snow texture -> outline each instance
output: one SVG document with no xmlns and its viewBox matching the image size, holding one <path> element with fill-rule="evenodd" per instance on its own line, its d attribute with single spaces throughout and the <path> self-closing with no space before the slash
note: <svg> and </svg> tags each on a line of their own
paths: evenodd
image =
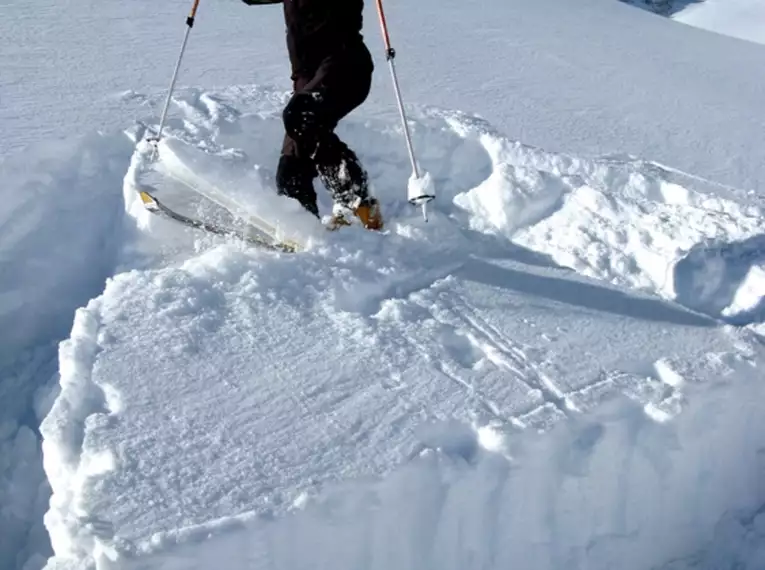
<svg viewBox="0 0 765 570">
<path fill-rule="evenodd" d="M 369 169 L 388 224 L 384 236 L 352 227 L 330 235 L 294 204 L 274 196 L 273 177 L 282 131 L 279 116 L 290 89 L 280 6 L 249 8 L 238 2 L 200 4 L 157 163 L 138 140 L 157 124 L 189 7 L 185 0 L 146 4 L 37 1 L 3 5 L 0 86 L 0 557 L 1 569 L 226 568 L 562 568 L 761 569 L 765 564 L 765 518 L 762 391 L 765 327 L 765 214 L 762 112 L 765 46 L 707 32 L 705 28 L 757 42 L 757 2 L 695 3 L 668 20 L 612 0 L 505 2 L 426 0 L 386 4 L 416 155 L 436 191 L 427 225 L 406 200 L 411 171 L 372 3 L 367 2 L 366 31 L 377 65 L 371 98 L 340 127 Z M 266 253 L 157 219 L 140 207 L 134 190 L 145 185 L 182 211 L 238 225 L 222 204 L 267 218 L 308 250 L 295 256 Z M 190 193 L 189 184 L 203 187 L 217 205 Z M 332 207 L 320 188 L 322 212 Z"/>
<path fill-rule="evenodd" d="M 676 20 L 700 28 L 713 31 L 722 34 L 762 44 L 765 43 L 765 29 L 762 24 L 765 19 L 765 5 L 758 0 L 705 0 L 701 3 L 693 3 L 672 17 Z"/>
<path fill-rule="evenodd" d="M 390 3 L 386 10 L 404 102 L 409 105 L 427 104 L 481 115 L 508 136 L 534 146 L 581 156 L 621 153 L 657 161 L 714 181 L 745 189 L 761 187 L 765 178 L 760 149 L 765 147 L 765 131 L 758 122 L 765 96 L 765 49 L 674 22 L 614 0 L 545 0 L 514 2 L 470 0 L 420 0 L 414 10 L 411 2 Z M 159 4 L 143 1 L 140 9 L 126 3 L 105 4 L 84 0 L 73 0 L 71 5 L 51 0 L 14 4 L 0 25 L 2 72 L 0 116 L 0 154 L 21 150 L 28 143 L 98 130 L 117 132 L 139 115 L 159 116 L 182 41 L 189 0 L 168 0 Z M 280 6 L 246 7 L 242 2 L 213 2 L 201 4 L 179 74 L 179 84 L 208 90 L 228 85 L 276 86 L 279 93 L 289 91 L 289 66 L 284 49 L 284 26 Z M 377 65 L 371 97 L 364 106 L 366 113 L 382 116 L 393 126 L 398 118 L 373 2 L 366 2 L 365 33 Z"/>
<path fill-rule="evenodd" d="M 12 192 L 5 192 L 0 217 L 0 430 L 0 567 L 9 569 L 40 568 L 50 554 L 50 543 L 42 521 L 50 492 L 42 467 L 36 429 L 50 407 L 50 390 L 55 388 L 56 354 L 55 343 L 69 335 L 72 311 L 103 290 L 106 278 L 114 272 L 122 207 L 120 196 L 108 190 L 120 182 L 127 164 L 125 153 L 131 150 L 126 138 L 91 135 L 75 141 L 34 145 L 27 153 L 6 158 L 0 164 L 0 178 Z"/>
<path fill-rule="evenodd" d="M 760 526 L 754 513 L 765 501 L 762 487 L 762 344 L 754 328 L 726 326 L 726 308 L 746 312 L 762 292 L 732 271 L 717 271 L 721 285 L 698 307 L 686 308 L 671 276 L 677 271 L 686 294 L 707 269 L 693 248 L 713 237 L 722 243 L 760 239 L 760 206 L 691 176 L 636 160 L 573 158 L 519 144 L 475 116 L 432 108 L 411 112 L 413 141 L 439 192 L 427 224 L 401 197 L 410 173 L 400 128 L 379 118 L 349 118 L 340 128 L 367 166 L 390 225 L 384 235 L 354 227 L 340 232 L 312 232 L 302 254 L 271 254 L 189 230 L 138 208 L 135 188 L 150 184 L 159 198 L 198 215 L 219 216 L 219 206 L 191 199 L 185 173 L 221 184 L 255 216 L 273 206 L 274 131 L 278 133 L 282 100 L 265 91 L 233 88 L 215 92 L 182 91 L 178 97 L 182 119 L 170 126 L 155 162 L 148 146 L 138 145 L 124 180 L 125 208 L 141 231 L 135 248 L 147 252 L 160 235 L 169 251 L 142 268 L 115 274 L 102 294 L 77 312 L 71 338 L 60 347 L 61 393 L 42 425 L 46 468 L 54 493 L 46 521 L 56 554 L 50 569 L 79 560 L 105 567 L 206 567 L 225 556 L 230 567 L 297 568 L 388 568 L 537 567 L 640 568 L 714 563 L 721 532 L 745 542 Z M 730 550 L 727 560 L 757 564 L 763 554 L 757 547 Z M 284 205 L 283 230 L 305 232 L 305 219 Z M 759 266 L 749 250 L 730 246 L 731 265 Z M 320 206 L 326 214 L 332 206 L 320 187 Z"/>
</svg>

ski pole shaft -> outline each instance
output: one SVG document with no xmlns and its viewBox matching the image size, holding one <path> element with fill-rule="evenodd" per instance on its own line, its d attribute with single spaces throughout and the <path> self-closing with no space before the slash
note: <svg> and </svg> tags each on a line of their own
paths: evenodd
<svg viewBox="0 0 765 570">
<path fill-rule="evenodd" d="M 183 57 L 191 30 L 193 28 L 196 15 L 200 0 L 195 0 L 190 13 L 186 20 L 187 27 L 181 48 L 180 54 L 175 67 L 167 97 L 163 109 L 156 141 L 158 143 L 161 138 L 165 120 L 177 79 Z"/>
<path fill-rule="evenodd" d="M 386 52 L 390 52 L 392 49 L 386 20 L 381 0 L 376 0 L 378 14 L 385 46 Z"/>
<path fill-rule="evenodd" d="M 385 46 L 386 56 L 389 66 L 398 107 L 405 135 L 406 142 L 410 160 L 415 177 L 419 179 L 419 174 L 414 152 L 399 85 L 396 72 L 394 61 L 396 54 L 395 50 L 391 44 L 387 23 L 382 4 L 382 0 L 376 0 L 378 14 L 383 38 Z"/>
</svg>

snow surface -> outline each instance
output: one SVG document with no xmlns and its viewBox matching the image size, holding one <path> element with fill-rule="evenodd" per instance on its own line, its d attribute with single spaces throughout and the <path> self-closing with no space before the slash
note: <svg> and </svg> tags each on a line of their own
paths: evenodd
<svg viewBox="0 0 765 570">
<path fill-rule="evenodd" d="M 387 6 L 405 102 L 410 105 L 416 148 L 439 193 L 426 226 L 404 200 L 410 172 L 370 2 L 367 35 L 379 66 L 370 100 L 341 127 L 368 164 L 389 223 L 386 237 L 352 229 L 330 236 L 271 193 L 280 130 L 278 115 L 289 89 L 280 7 L 247 8 L 236 2 L 202 4 L 189 45 L 160 162 L 152 166 L 133 144 L 147 122 L 155 127 L 181 40 L 188 1 L 123 4 L 37 0 L 11 6 L 0 22 L 0 144 L 3 205 L 0 209 L 0 566 L 37 570 L 50 552 L 39 518 L 48 505 L 32 428 L 43 421 L 45 469 L 53 495 L 45 520 L 56 553 L 48 567 L 237 567 L 432 568 L 509 567 L 762 568 L 765 532 L 761 422 L 765 261 L 761 105 L 765 48 L 681 25 L 610 0 L 502 2 L 431 0 Z M 135 202 L 134 186 L 152 185 L 168 203 L 230 222 L 225 212 L 196 200 L 171 176 L 211 180 L 253 213 L 279 216 L 281 230 L 307 242 L 309 250 L 294 257 L 267 254 L 187 231 L 148 216 Z"/>
<path fill-rule="evenodd" d="M 414 10 L 410 2 L 390 2 L 386 9 L 404 101 L 479 114 L 514 139 L 542 148 L 580 155 L 623 153 L 666 164 L 702 177 L 741 188 L 758 188 L 765 179 L 765 167 L 759 151 L 765 144 L 765 133 L 760 120 L 765 81 L 758 72 L 765 67 L 765 47 L 753 46 L 677 23 L 614 0 L 579 0 L 574 8 L 569 0 L 540 0 L 533 2 L 492 2 L 490 10 L 482 0 L 420 0 Z M 91 0 L 73 0 L 67 4 L 50 0 L 13 4 L 12 15 L 0 23 L 2 78 L 0 82 L 0 154 L 18 150 L 31 142 L 102 130 L 112 132 L 123 128 L 138 115 L 159 115 L 181 45 L 189 0 L 108 4 Z M 255 84 L 289 90 L 289 71 L 284 52 L 284 31 L 280 6 L 249 7 L 239 2 L 212 1 L 201 3 L 179 78 L 180 85 L 212 89 L 223 86 Z M 366 34 L 378 67 L 365 113 L 385 115 L 393 124 L 396 111 L 373 2 L 367 2 Z"/>
<path fill-rule="evenodd" d="M 188 200 L 182 172 L 219 183 L 224 172 L 229 193 L 257 215 L 276 201 L 270 188 L 283 100 L 267 90 L 233 88 L 216 92 L 185 91 L 179 94 L 180 117 L 168 130 L 155 164 L 149 147 L 139 144 L 123 183 L 127 210 L 147 237 L 134 247 L 153 259 L 150 268 L 122 272 L 108 282 L 105 292 L 77 312 L 71 338 L 60 347 L 62 392 L 42 426 L 45 465 L 54 493 L 46 520 L 56 554 L 49 568 L 75 559 L 152 567 L 207 566 L 224 556 L 230 567 L 303 568 L 316 564 L 338 568 L 591 567 L 655 568 L 671 563 L 714 564 L 720 531 L 742 537 L 761 530 L 756 508 L 765 503 L 762 487 L 762 342 L 753 329 L 723 326 L 724 311 L 711 301 L 692 311 L 683 307 L 672 277 L 697 244 L 757 239 L 762 208 L 655 165 L 631 161 L 574 159 L 516 143 L 482 120 L 460 112 L 426 109 L 411 113 L 414 145 L 440 193 L 427 224 L 401 198 L 409 167 L 398 127 L 359 113 L 340 128 L 363 157 L 390 223 L 387 236 L 353 228 L 332 234 L 307 230 L 304 215 L 284 215 L 281 229 L 308 232 L 304 254 L 270 254 L 180 228 L 137 207 L 136 187 L 151 184 L 159 198 L 195 214 L 217 215 L 217 208 Z M 727 559 L 757 566 L 764 553 L 758 546 L 731 549 Z M 168 249 L 163 256 L 150 251 L 158 234 Z M 742 285 L 720 272 L 728 293 Z M 692 287 L 696 274 L 688 268 L 683 286 Z"/>
<path fill-rule="evenodd" d="M 106 277 L 115 271 L 114 259 L 122 237 L 119 231 L 123 210 L 120 195 L 108 191 L 121 181 L 129 162 L 130 143 L 123 137 L 93 135 L 76 140 L 76 144 L 38 143 L 32 152 L 3 160 L 0 164 L 0 179 L 4 182 L 3 202 L 0 214 L 0 383 L 0 568 L 41 568 L 50 553 L 50 544 L 42 520 L 50 493 L 40 459 L 36 430 L 52 404 L 50 389 L 56 385 L 56 343 L 68 335 L 74 310 L 102 291 Z"/>
<path fill-rule="evenodd" d="M 765 4 L 758 0 L 704 0 L 704 2 L 691 4 L 673 16 L 675 20 L 697 27 L 734 37 L 754 42 L 765 43 Z"/>
</svg>

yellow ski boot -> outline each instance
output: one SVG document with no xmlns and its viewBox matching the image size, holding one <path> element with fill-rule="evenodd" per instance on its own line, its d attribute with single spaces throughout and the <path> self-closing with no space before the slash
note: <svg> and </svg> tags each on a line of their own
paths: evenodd
<svg viewBox="0 0 765 570">
<path fill-rule="evenodd" d="M 367 202 L 359 205 L 356 209 L 354 213 L 356 216 L 362 223 L 366 229 L 373 230 L 382 230 L 384 225 L 379 202 L 376 198 L 370 198 Z"/>
<path fill-rule="evenodd" d="M 326 225 L 328 229 L 333 231 L 345 226 L 349 226 L 353 223 L 348 219 L 348 215 L 352 210 L 352 215 L 355 215 L 366 229 L 379 231 L 383 229 L 383 220 L 378 199 L 371 198 L 365 202 L 359 204 L 355 209 L 351 210 L 341 207 L 336 207 L 330 219 Z"/>
</svg>

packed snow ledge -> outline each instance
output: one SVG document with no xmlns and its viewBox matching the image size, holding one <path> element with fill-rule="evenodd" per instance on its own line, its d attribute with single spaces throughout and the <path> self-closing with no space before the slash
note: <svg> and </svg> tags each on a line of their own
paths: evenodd
<svg viewBox="0 0 765 570">
<path fill-rule="evenodd" d="M 732 188 L 723 188 L 652 163 L 618 157 L 595 159 L 552 154 L 510 140 L 479 118 L 433 109 L 412 110 L 414 144 L 439 193 L 427 225 L 403 199 L 410 168 L 396 118 L 354 114 L 339 130 L 365 161 L 389 222 L 385 236 L 353 228 L 330 234 L 311 229 L 311 220 L 274 197 L 272 187 L 285 94 L 258 88 L 234 88 L 217 93 L 181 92 L 156 164 L 139 144 L 124 180 L 125 208 L 135 228 L 125 237 L 126 268 L 109 280 L 102 294 L 77 311 L 70 339 L 60 346 L 60 394 L 43 424 L 45 468 L 54 493 L 46 520 L 55 553 L 48 568 L 75 568 L 454 569 L 761 568 L 765 563 L 765 349 L 760 335 L 765 314 L 765 207 L 760 197 Z M 194 199 L 180 179 L 198 176 L 216 185 L 254 213 L 280 214 L 284 227 L 310 244 L 302 254 L 274 254 L 201 234 L 151 216 L 138 204 L 134 189 L 149 185 L 170 205 L 225 220 L 219 208 Z M 327 197 L 319 186 L 322 210 L 327 213 Z M 128 132 L 140 139 L 143 125 Z"/>
</svg>

